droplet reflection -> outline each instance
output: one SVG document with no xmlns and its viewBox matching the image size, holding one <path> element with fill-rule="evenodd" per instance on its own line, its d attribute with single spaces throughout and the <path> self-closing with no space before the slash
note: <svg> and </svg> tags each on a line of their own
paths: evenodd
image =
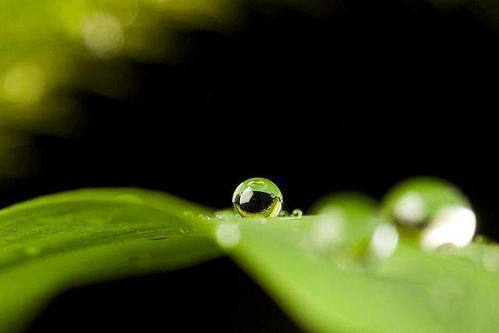
<svg viewBox="0 0 499 333">
<path fill-rule="evenodd" d="M 232 202 L 235 210 L 241 217 L 275 217 L 279 215 L 282 207 L 283 198 L 280 189 L 271 181 L 264 178 L 251 178 L 240 184 L 236 189 L 233 195 Z"/>
<path fill-rule="evenodd" d="M 452 245 L 458 247 L 463 247 L 469 244 L 473 238 L 476 228 L 476 217 L 472 210 L 464 207 L 456 206 L 452 206 L 448 207 L 443 207 L 437 214 L 430 224 L 425 229 L 421 237 L 421 244 L 424 250 L 432 250 L 444 245 Z"/>
</svg>

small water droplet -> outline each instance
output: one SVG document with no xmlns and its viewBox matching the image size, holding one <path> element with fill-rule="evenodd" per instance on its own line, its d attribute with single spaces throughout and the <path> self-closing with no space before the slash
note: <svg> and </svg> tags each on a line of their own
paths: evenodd
<svg viewBox="0 0 499 333">
<path fill-rule="evenodd" d="M 383 218 L 396 224 L 401 234 L 418 242 L 424 250 L 435 250 L 443 246 L 450 245 L 456 247 L 463 247 L 469 244 L 473 238 L 476 227 L 476 217 L 470 206 L 469 201 L 461 191 L 451 184 L 443 180 L 435 178 L 417 177 L 402 182 L 393 188 L 384 198 L 381 211 Z"/>
<path fill-rule="evenodd" d="M 370 242 L 369 249 L 371 255 L 378 259 L 383 259 L 387 258 L 392 255 L 396 248 L 398 244 L 399 236 L 397 231 L 395 227 L 391 224 L 387 223 L 383 223 L 376 227 Z"/>
<path fill-rule="evenodd" d="M 310 245 L 311 244 L 313 248 L 319 251 L 326 251 L 330 249 L 335 247 L 340 244 L 343 238 L 344 230 L 344 219 L 341 213 L 335 215 L 333 214 L 329 215 L 319 216 L 316 221 L 312 225 L 309 234 Z"/>
<path fill-rule="evenodd" d="M 290 215 L 288 211 L 284 209 L 283 209 L 279 212 L 278 216 L 281 217 L 286 217 Z"/>
<path fill-rule="evenodd" d="M 303 214 L 302 210 L 300 209 L 294 209 L 291 214 L 294 217 L 301 217 Z"/>
<path fill-rule="evenodd" d="M 199 214 L 198 217 L 200 219 L 208 221 L 211 220 L 211 217 L 208 216 L 203 214 Z"/>
<path fill-rule="evenodd" d="M 216 228 L 215 234 L 217 242 L 221 246 L 225 248 L 233 248 L 239 243 L 240 239 L 240 230 L 238 224 L 229 222 L 221 222 Z"/>
</svg>

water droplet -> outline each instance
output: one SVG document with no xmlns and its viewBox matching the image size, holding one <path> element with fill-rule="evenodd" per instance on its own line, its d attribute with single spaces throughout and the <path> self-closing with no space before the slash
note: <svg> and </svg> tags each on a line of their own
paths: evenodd
<svg viewBox="0 0 499 333">
<path fill-rule="evenodd" d="M 419 194 L 413 191 L 409 191 L 408 193 L 401 198 L 399 202 L 395 205 L 394 210 L 394 215 L 397 220 L 403 221 L 410 225 L 416 225 L 425 218 L 426 210 L 425 204 L 423 200 Z"/>
<path fill-rule="evenodd" d="M 280 189 L 271 181 L 264 178 L 252 178 L 245 181 L 238 186 L 234 192 L 232 200 L 234 208 L 239 215 L 243 217 L 274 217 L 278 215 L 282 207 L 283 198 Z"/>
<path fill-rule="evenodd" d="M 19 63 L 8 69 L 5 75 L 3 87 L 6 93 L 6 97 L 15 102 L 22 104 L 31 104 L 37 102 L 44 94 L 46 87 L 46 74 L 42 65 L 31 63 Z"/>
<path fill-rule="evenodd" d="M 395 222 L 402 236 L 408 238 L 417 239 L 421 247 L 426 250 L 433 250 L 446 245 L 458 247 L 463 247 L 470 243 L 475 233 L 476 225 L 476 218 L 467 199 L 458 189 L 448 182 L 434 178 L 424 178 L 420 177 L 407 180 L 394 187 L 384 198 L 382 208 L 382 216 L 388 220 Z"/>
<path fill-rule="evenodd" d="M 291 214 L 294 217 L 301 217 L 303 214 L 302 210 L 300 209 L 294 209 Z"/>
<path fill-rule="evenodd" d="M 235 213 L 233 209 L 229 208 L 228 209 L 220 210 L 215 212 L 214 215 L 216 219 L 230 219 L 236 217 L 240 217 L 239 215 Z"/>
<path fill-rule="evenodd" d="M 84 21 L 82 33 L 86 46 L 96 57 L 103 58 L 108 58 L 117 54 L 123 46 L 124 40 L 124 36 L 121 23 L 111 13 L 98 13 L 89 17 Z"/>
<path fill-rule="evenodd" d="M 339 213 L 337 214 L 331 214 L 317 217 L 316 221 L 312 225 L 309 234 L 310 243 L 314 249 L 321 252 L 325 252 L 335 248 L 342 242 L 344 234 L 344 217 Z"/>
<path fill-rule="evenodd" d="M 225 248 L 232 248 L 238 244 L 240 240 L 240 232 L 238 224 L 229 222 L 221 222 L 216 228 L 215 233 L 216 239 L 219 245 Z"/>
<path fill-rule="evenodd" d="M 471 241 L 475 232 L 476 226 L 476 217 L 471 209 L 459 206 L 447 206 L 438 211 L 431 224 L 428 225 L 423 232 L 421 238 L 421 245 L 424 250 L 434 250 L 441 246 L 448 245 L 459 247 L 463 247 L 469 244 Z"/>
<path fill-rule="evenodd" d="M 377 226 L 375 230 L 371 239 L 369 247 L 370 253 L 374 258 L 379 259 L 384 259 L 389 257 L 395 251 L 398 244 L 399 236 L 397 230 L 394 225 L 388 223 L 384 223 Z"/>
<path fill-rule="evenodd" d="M 368 258 L 379 253 L 381 256 L 393 251 L 391 247 L 397 246 L 389 243 L 387 248 L 380 247 L 379 243 L 383 240 L 383 236 L 391 236 L 387 228 L 377 229 L 384 221 L 377 217 L 377 207 L 374 200 L 363 194 L 346 192 L 327 196 L 314 205 L 311 213 L 319 215 L 310 230 L 310 242 L 319 254 L 330 258 L 339 266 L 352 269 L 361 267 Z M 370 243 L 373 247 L 374 253 L 370 253 Z"/>
<path fill-rule="evenodd" d="M 210 217 L 203 214 L 199 214 L 198 217 L 200 219 L 209 221 L 210 220 L 212 219 Z"/>
<path fill-rule="evenodd" d="M 290 215 L 290 214 L 287 210 L 283 209 L 279 212 L 278 216 L 281 217 L 286 217 Z"/>
</svg>

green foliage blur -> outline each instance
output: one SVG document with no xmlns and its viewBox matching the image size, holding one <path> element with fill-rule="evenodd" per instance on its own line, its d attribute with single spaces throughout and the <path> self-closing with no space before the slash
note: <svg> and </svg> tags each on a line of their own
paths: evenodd
<svg viewBox="0 0 499 333">
<path fill-rule="evenodd" d="M 182 30 L 195 29 L 230 31 L 244 23 L 244 6 L 265 6 L 271 3 L 287 7 L 291 6 L 317 15 L 324 14 L 326 6 L 330 10 L 342 1 L 304 0 L 136 0 L 31 0 L 16 1 L 0 0 L 0 179 L 19 177 L 29 171 L 33 156 L 29 152 L 29 137 L 34 133 L 64 136 L 76 134 L 82 111 L 67 92 L 75 88 L 118 97 L 129 92 L 133 85 L 133 78 L 129 75 L 127 61 L 132 60 L 162 62 L 174 61 L 182 58 Z M 494 28 L 498 28 L 499 6 L 496 1 L 488 0 L 467 1 L 463 0 L 428 0 L 434 5 L 447 11 L 466 6 Z M 123 80 L 117 85 L 113 78 L 117 72 Z"/>
</svg>

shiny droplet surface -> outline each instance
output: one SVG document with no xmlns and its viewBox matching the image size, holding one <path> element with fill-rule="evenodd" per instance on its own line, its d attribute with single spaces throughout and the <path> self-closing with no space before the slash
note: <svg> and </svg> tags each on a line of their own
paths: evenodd
<svg viewBox="0 0 499 333">
<path fill-rule="evenodd" d="M 281 192 L 275 183 L 265 178 L 251 178 L 241 183 L 236 189 L 233 195 L 232 202 L 235 210 L 241 217 L 273 217 L 278 216 L 282 208 L 283 198 Z"/>
<path fill-rule="evenodd" d="M 394 187 L 384 198 L 381 211 L 383 217 L 394 222 L 402 234 L 407 238 L 414 238 L 418 240 L 420 246 L 426 250 L 432 250 L 447 245 L 463 247 L 470 243 L 475 233 L 476 227 L 476 217 L 466 196 L 457 188 L 448 182 L 437 178 L 417 177 L 402 182 Z"/>
</svg>

